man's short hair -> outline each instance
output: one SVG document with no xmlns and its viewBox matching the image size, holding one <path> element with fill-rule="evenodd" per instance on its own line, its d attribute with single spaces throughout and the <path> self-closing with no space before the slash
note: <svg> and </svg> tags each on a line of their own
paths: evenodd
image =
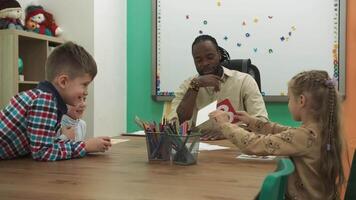
<svg viewBox="0 0 356 200">
<path fill-rule="evenodd" d="M 93 58 L 83 47 L 72 42 L 67 42 L 55 48 L 48 58 L 46 64 L 46 79 L 50 81 L 54 80 L 58 76 L 62 74 L 66 74 L 72 79 L 89 74 L 93 80 L 97 73 L 97 66 L 95 61 Z"/>
</svg>

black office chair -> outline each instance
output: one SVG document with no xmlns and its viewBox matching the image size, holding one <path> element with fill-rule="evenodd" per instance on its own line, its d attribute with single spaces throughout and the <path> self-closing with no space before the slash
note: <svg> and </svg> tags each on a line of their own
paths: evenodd
<svg viewBox="0 0 356 200">
<path fill-rule="evenodd" d="M 261 82 L 260 73 L 258 69 L 255 65 L 251 64 L 251 60 L 249 59 L 232 59 L 234 60 L 230 60 L 222 62 L 221 65 L 229 69 L 235 70 L 246 73 L 250 74 L 255 80 L 256 81 L 260 91 L 261 93 Z"/>
</svg>

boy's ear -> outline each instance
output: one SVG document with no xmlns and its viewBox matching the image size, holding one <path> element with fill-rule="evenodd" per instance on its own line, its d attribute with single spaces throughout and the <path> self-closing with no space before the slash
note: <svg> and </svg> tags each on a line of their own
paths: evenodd
<svg viewBox="0 0 356 200">
<path fill-rule="evenodd" d="M 59 87 L 63 89 L 64 88 L 68 85 L 69 78 L 68 75 L 62 74 L 58 76 L 57 79 L 57 83 Z"/>
</svg>

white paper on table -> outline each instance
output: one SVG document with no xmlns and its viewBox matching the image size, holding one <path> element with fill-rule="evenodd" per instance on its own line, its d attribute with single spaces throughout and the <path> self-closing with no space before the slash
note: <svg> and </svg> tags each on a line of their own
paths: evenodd
<svg viewBox="0 0 356 200">
<path fill-rule="evenodd" d="M 110 139 L 112 145 L 120 143 L 129 141 L 129 139 Z"/>
<path fill-rule="evenodd" d="M 218 145 L 214 145 L 202 142 L 200 142 L 199 147 L 199 151 L 206 151 L 217 150 L 228 149 L 231 147 L 227 147 Z"/>
<path fill-rule="evenodd" d="M 208 120 L 209 120 L 209 113 L 210 113 L 216 110 L 217 106 L 217 101 L 215 101 L 211 103 L 198 111 L 197 115 L 196 126 L 198 126 Z"/>
<path fill-rule="evenodd" d="M 123 133 L 120 135 L 125 136 L 145 136 L 145 134 L 144 130 L 140 130 L 138 131 L 127 133 Z"/>
<path fill-rule="evenodd" d="M 275 156 L 261 156 L 253 155 L 241 154 L 235 158 L 238 158 L 236 159 L 247 160 L 252 160 L 267 161 L 273 160 L 277 157 Z"/>
</svg>

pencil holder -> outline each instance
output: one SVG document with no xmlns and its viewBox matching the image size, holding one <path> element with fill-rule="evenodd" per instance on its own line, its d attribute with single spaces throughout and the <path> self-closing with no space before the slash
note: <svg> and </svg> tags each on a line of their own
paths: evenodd
<svg viewBox="0 0 356 200">
<path fill-rule="evenodd" d="M 192 165 L 197 163 L 200 139 L 201 134 L 199 133 L 192 133 L 186 136 L 169 134 L 167 135 L 171 143 L 171 158 L 174 164 L 181 165 Z"/>
<path fill-rule="evenodd" d="M 149 162 L 160 161 L 169 161 L 170 159 L 170 151 L 171 151 L 170 147 L 170 143 L 168 139 L 166 134 L 161 132 L 145 132 L 146 138 L 146 145 L 147 149 L 148 159 Z"/>
</svg>

